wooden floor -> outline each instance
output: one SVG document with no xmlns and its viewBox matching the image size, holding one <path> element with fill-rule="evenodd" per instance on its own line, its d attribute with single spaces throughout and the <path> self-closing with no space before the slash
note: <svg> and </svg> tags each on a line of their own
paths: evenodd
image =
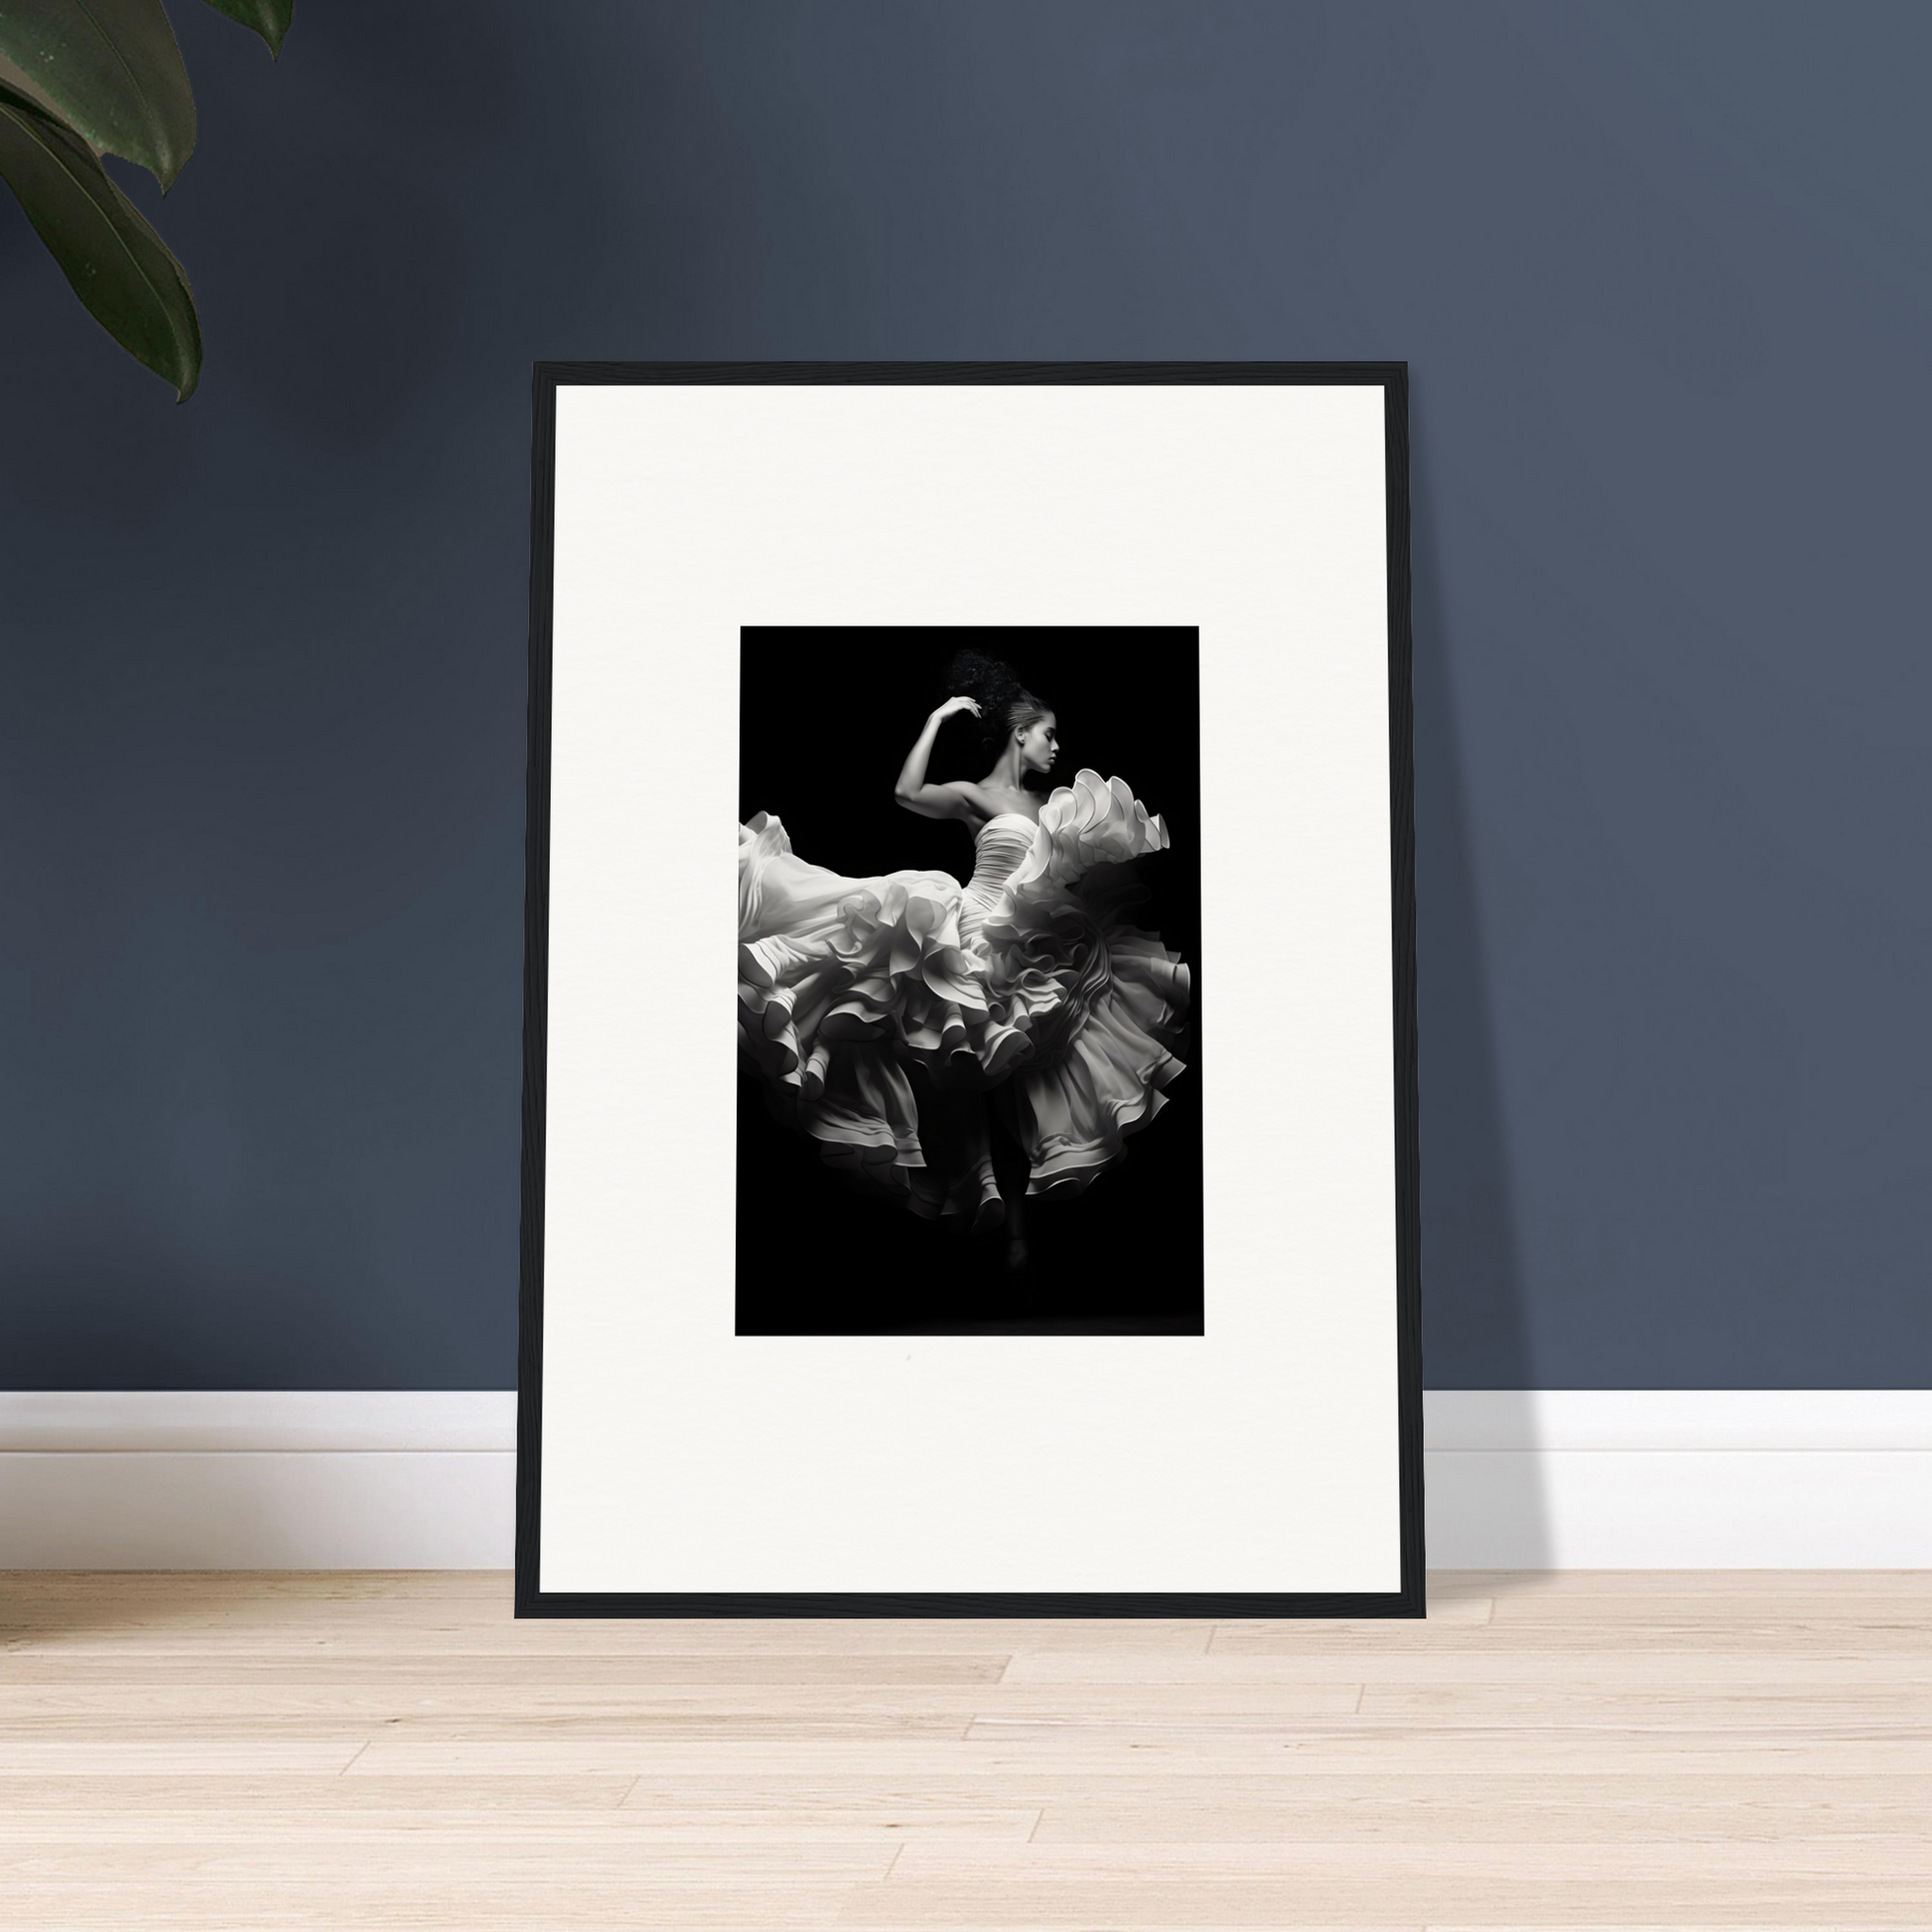
<svg viewBox="0 0 1932 1932">
<path fill-rule="evenodd" d="M 505 1576 L 0 1576 L 0 1926 L 13 1927 L 737 1927 L 997 1928 L 1932 1926 L 1932 1572 L 1438 1576 L 1425 1623 L 1077 1622 L 513 1623 Z"/>
</svg>

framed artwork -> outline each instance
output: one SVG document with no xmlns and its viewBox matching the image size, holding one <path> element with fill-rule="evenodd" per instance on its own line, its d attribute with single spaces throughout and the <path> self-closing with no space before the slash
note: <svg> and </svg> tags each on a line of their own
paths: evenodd
<svg viewBox="0 0 1932 1932">
<path fill-rule="evenodd" d="M 1406 368 L 1398 363 L 543 363 L 535 371 L 516 1589 L 519 1615 L 1419 1615 L 1424 1613 Z"/>
</svg>

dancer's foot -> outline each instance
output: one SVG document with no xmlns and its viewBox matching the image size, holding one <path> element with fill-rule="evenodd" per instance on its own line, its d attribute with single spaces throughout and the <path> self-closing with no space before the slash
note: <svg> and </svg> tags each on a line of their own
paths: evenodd
<svg viewBox="0 0 1932 1932">
<path fill-rule="evenodd" d="M 1016 1236 L 1009 1239 L 1006 1249 L 1005 1264 L 1009 1272 L 1017 1272 L 1025 1269 L 1028 1264 L 1028 1247 L 1025 1240 Z"/>
</svg>

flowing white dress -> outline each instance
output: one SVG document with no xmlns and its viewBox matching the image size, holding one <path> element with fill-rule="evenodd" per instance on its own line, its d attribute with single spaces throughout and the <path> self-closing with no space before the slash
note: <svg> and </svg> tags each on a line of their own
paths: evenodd
<svg viewBox="0 0 1932 1932">
<path fill-rule="evenodd" d="M 1001 1218 L 983 1107 L 949 1098 L 1003 1085 L 1030 1169 L 1029 1193 L 1075 1192 L 1125 1156 L 1124 1136 L 1154 1118 L 1183 1064 L 1174 1054 L 1190 997 L 1190 972 L 1177 953 L 1122 916 L 1136 895 L 1124 863 L 1169 846 L 1167 829 L 1122 782 L 1084 768 L 1043 802 L 1038 822 L 1003 812 L 979 828 L 972 881 L 923 870 L 850 879 L 797 858 L 778 818 L 762 812 L 739 828 L 739 1038 L 778 1109 L 817 1141 L 825 1159 L 903 1196 L 909 1208 L 928 1215 L 970 1213 L 981 1226 Z M 926 1071 L 923 1112 L 909 1072 Z"/>
</svg>

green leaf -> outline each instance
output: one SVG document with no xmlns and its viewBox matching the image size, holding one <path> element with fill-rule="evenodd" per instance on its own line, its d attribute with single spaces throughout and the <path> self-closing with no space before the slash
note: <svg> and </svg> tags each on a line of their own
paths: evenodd
<svg viewBox="0 0 1932 1932">
<path fill-rule="evenodd" d="M 190 286 L 180 263 L 108 175 L 96 155 L 77 133 L 19 90 L 0 84 L 0 171 L 84 305 L 130 353 L 174 385 L 184 402 L 197 386 L 202 360 L 201 333 Z"/>
<path fill-rule="evenodd" d="M 54 109 L 97 152 L 113 152 L 149 170 L 166 190 L 172 184 L 196 146 L 196 112 L 188 74 L 161 0 L 0 0 L 0 52 L 25 79 L 23 91 Z"/>
<path fill-rule="evenodd" d="M 280 48 L 292 22 L 293 0 L 209 0 L 209 4 L 228 17 L 253 30 L 267 43 L 272 55 L 279 57 Z"/>
</svg>

